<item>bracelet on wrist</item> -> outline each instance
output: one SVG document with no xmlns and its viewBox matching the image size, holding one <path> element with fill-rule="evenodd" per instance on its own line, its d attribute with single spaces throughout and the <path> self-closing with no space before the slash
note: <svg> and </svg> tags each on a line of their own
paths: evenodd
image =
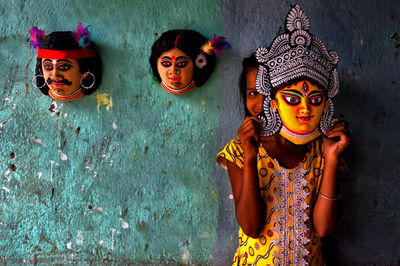
<svg viewBox="0 0 400 266">
<path fill-rule="evenodd" d="M 333 201 L 339 200 L 342 196 L 343 195 L 339 195 L 336 197 L 328 197 L 324 195 L 319 192 L 318 193 L 322 198 Z"/>
</svg>

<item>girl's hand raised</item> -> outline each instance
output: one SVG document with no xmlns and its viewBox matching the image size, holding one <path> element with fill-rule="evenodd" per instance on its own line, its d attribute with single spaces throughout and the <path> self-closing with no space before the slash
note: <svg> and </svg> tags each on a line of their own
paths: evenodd
<svg viewBox="0 0 400 266">
<path fill-rule="evenodd" d="M 347 123 L 343 121 L 338 121 L 330 128 L 328 129 L 327 133 L 327 137 L 323 137 L 324 151 L 324 155 L 326 159 L 337 159 L 342 152 L 348 147 L 350 143 L 350 139 L 348 135 L 348 131 L 346 127 Z"/>
<path fill-rule="evenodd" d="M 245 118 L 245 119 L 238 130 L 237 129 L 237 133 L 241 142 L 245 157 L 256 156 L 257 156 L 257 154 L 261 139 L 260 134 L 260 128 L 259 123 L 262 123 L 261 122 L 257 117 L 253 116 L 249 116 Z"/>
</svg>

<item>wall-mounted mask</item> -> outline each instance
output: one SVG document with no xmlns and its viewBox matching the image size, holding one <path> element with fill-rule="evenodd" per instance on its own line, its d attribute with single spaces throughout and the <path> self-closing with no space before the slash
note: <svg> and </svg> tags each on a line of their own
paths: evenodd
<svg viewBox="0 0 400 266">
<path fill-rule="evenodd" d="M 152 52 L 149 60 L 152 68 L 153 74 L 161 84 L 161 85 L 167 92 L 175 94 L 182 94 L 196 87 L 199 87 L 205 83 L 212 73 L 215 67 L 215 55 L 219 55 L 222 49 L 230 48 L 229 43 L 225 41 L 223 37 L 218 37 L 214 36 L 213 40 L 208 40 L 198 32 L 190 30 L 172 30 L 164 32 L 158 40 L 156 40 L 152 47 Z"/>
<path fill-rule="evenodd" d="M 31 45 L 37 49 L 37 62 L 35 71 L 35 75 L 32 81 L 34 87 L 39 88 L 43 94 L 48 95 L 54 99 L 64 101 L 68 101 L 75 100 L 92 93 L 98 88 L 101 80 L 101 61 L 94 47 L 94 44 L 89 39 L 89 34 L 88 27 L 84 28 L 82 25 L 78 25 L 77 31 L 55 32 L 45 35 L 43 31 L 33 27 L 29 32 L 32 38 Z"/>
<path fill-rule="evenodd" d="M 258 92 L 264 95 L 263 112 L 260 116 L 264 135 L 268 136 L 278 133 L 295 144 L 305 144 L 316 138 L 322 133 L 326 134 L 328 128 L 332 125 L 334 108 L 332 98 L 338 93 L 339 87 L 338 75 L 336 68 L 339 58 L 335 51 L 328 51 L 322 41 L 309 32 L 310 22 L 301 7 L 297 5 L 290 10 L 286 20 L 286 32 L 276 37 L 269 48 L 261 47 L 256 50 L 256 58 L 260 64 L 256 81 L 256 88 Z"/>
</svg>

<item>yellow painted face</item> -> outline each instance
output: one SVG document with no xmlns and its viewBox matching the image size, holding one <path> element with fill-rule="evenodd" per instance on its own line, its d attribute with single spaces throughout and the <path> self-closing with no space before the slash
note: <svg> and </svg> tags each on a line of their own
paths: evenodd
<svg viewBox="0 0 400 266">
<path fill-rule="evenodd" d="M 45 81 L 51 91 L 57 95 L 64 97 L 71 95 L 79 90 L 80 90 L 80 80 L 82 76 L 80 69 L 79 63 L 77 59 L 42 59 L 42 70 Z"/>
<path fill-rule="evenodd" d="M 188 56 L 182 51 L 176 48 L 174 48 L 165 52 L 158 58 L 157 63 L 157 69 L 162 81 L 169 87 L 175 90 L 179 90 L 183 88 L 189 84 L 193 79 L 193 73 L 194 67 L 192 59 Z"/>
<path fill-rule="evenodd" d="M 317 128 L 324 110 L 329 106 L 329 102 L 325 98 L 325 94 L 324 90 L 306 80 L 302 80 L 277 91 L 275 99 L 271 101 L 271 106 L 278 109 L 278 111 L 284 126 L 291 132 L 298 135 L 303 135 L 311 133 Z"/>
</svg>

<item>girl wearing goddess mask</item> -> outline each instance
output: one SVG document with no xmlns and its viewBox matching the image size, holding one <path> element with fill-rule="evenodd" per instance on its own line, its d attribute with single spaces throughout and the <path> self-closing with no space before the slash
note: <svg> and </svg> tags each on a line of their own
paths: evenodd
<svg viewBox="0 0 400 266">
<path fill-rule="evenodd" d="M 167 92 L 175 94 L 181 94 L 189 91 L 196 87 L 202 86 L 208 79 L 214 70 L 215 66 L 215 55 L 219 55 L 221 49 L 226 49 L 230 47 L 229 43 L 225 42 L 223 37 L 215 37 L 209 41 L 198 32 L 191 30 L 171 30 L 164 32 L 158 40 L 156 40 L 152 47 L 152 52 L 149 60 L 153 74 L 161 84 L 161 85 Z"/>
<path fill-rule="evenodd" d="M 345 122 L 332 122 L 333 104 L 331 100 L 338 91 L 338 81 L 336 67 L 338 60 L 336 53 L 332 51 L 328 52 L 320 40 L 308 32 L 310 24 L 304 13 L 297 4 L 289 13 L 286 23 L 287 33 L 276 37 L 269 49 L 261 47 L 250 57 L 243 60 L 243 70 L 240 81 L 241 92 L 244 100 L 246 116 L 238 131 L 238 138 L 231 140 L 217 156 L 217 160 L 228 172 L 232 187 L 239 230 L 239 246 L 235 254 L 233 265 L 325 265 L 321 250 L 321 238 L 331 233 L 335 224 L 338 195 L 336 188 L 339 156 L 350 143 Z"/>
</svg>

